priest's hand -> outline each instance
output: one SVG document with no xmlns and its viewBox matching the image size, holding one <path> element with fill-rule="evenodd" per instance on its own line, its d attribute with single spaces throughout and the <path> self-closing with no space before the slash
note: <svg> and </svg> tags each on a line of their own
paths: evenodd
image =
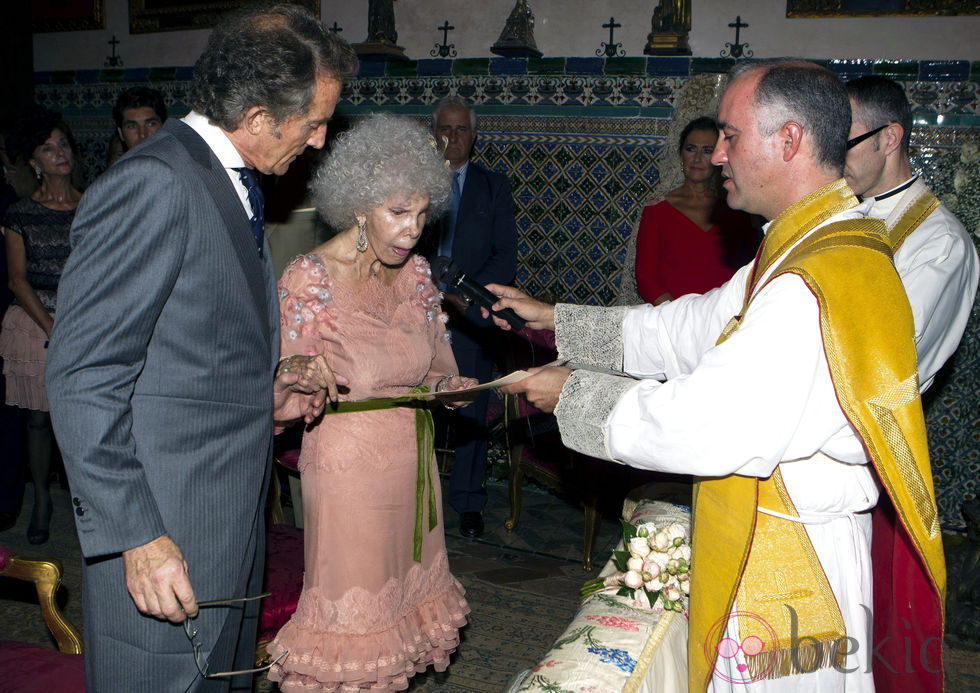
<svg viewBox="0 0 980 693">
<path fill-rule="evenodd" d="M 347 378 L 333 372 L 322 355 L 309 356 L 293 355 L 282 359 L 277 367 L 274 385 L 274 420 L 279 421 L 291 421 L 301 418 L 308 424 L 313 422 L 322 412 L 326 398 L 333 402 L 338 401 L 339 395 L 338 387 L 349 384 Z"/>
<path fill-rule="evenodd" d="M 528 328 L 554 330 L 554 306 L 534 299 L 514 287 L 496 284 L 489 284 L 485 287 L 501 299 L 493 305 L 493 310 L 497 311 L 506 308 L 510 308 L 527 322 Z M 505 330 L 510 330 L 512 326 L 504 320 L 493 315 L 484 308 L 480 308 L 483 317 L 492 317 L 497 326 Z"/>
<path fill-rule="evenodd" d="M 515 383 L 499 387 L 500 391 L 506 394 L 524 394 L 527 400 L 537 408 L 544 412 L 552 413 L 557 405 L 560 393 L 572 370 L 566 367 L 533 367 L 525 370 L 531 375 Z"/>
<path fill-rule="evenodd" d="M 188 617 L 194 618 L 198 612 L 196 599 L 189 578 L 187 565 L 179 548 L 168 535 L 163 535 L 145 544 L 123 552 L 124 574 L 127 588 L 138 610 L 145 614 L 180 624 Z"/>
</svg>

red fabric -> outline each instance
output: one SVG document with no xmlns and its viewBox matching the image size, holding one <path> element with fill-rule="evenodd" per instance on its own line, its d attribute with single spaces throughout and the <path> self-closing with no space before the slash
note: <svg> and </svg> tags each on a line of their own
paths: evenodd
<svg viewBox="0 0 980 693">
<path fill-rule="evenodd" d="M 540 455 L 536 449 L 530 446 L 525 446 L 522 451 L 522 458 L 524 462 L 528 463 L 534 467 L 551 473 L 557 477 L 561 475 L 561 461 L 568 455 L 559 448 L 546 450 L 549 454 L 545 456 Z"/>
<path fill-rule="evenodd" d="M 757 231 L 752 227 L 750 216 L 721 204 L 716 212 L 716 223 L 705 232 L 667 201 L 643 208 L 637 236 L 635 274 L 638 293 L 646 302 L 652 302 L 667 292 L 674 298 L 690 293 L 704 293 L 727 282 L 737 269 L 751 261 L 760 241 Z"/>
<path fill-rule="evenodd" d="M 503 416 L 504 410 L 503 400 L 500 397 L 492 396 L 488 398 L 486 417 L 486 421 L 488 425 L 492 425 Z"/>
<path fill-rule="evenodd" d="M 0 572 L 6 569 L 7 565 L 9 561 L 14 555 L 12 551 L 3 546 L 0 546 Z"/>
<path fill-rule="evenodd" d="M 873 672 L 877 693 L 937 693 L 943 690 L 942 627 L 941 605 L 926 571 L 907 533 L 898 520 L 894 507 L 888 497 L 883 493 L 872 517 L 872 563 L 874 575 L 873 600 Z"/>
<path fill-rule="evenodd" d="M 273 525 L 268 529 L 264 581 L 264 590 L 271 594 L 262 600 L 258 642 L 270 641 L 295 611 L 303 586 L 304 558 L 304 539 L 303 530 L 285 525 Z"/>
<path fill-rule="evenodd" d="M 84 693 L 84 660 L 82 655 L 64 653 L 51 649 L 19 642 L 0 641 L 0 693 Z"/>
<path fill-rule="evenodd" d="M 525 327 L 520 330 L 516 331 L 516 334 L 521 336 L 533 344 L 540 346 L 546 349 L 552 350 L 556 349 L 555 333 L 551 330 L 539 329 L 534 329 Z"/>
<path fill-rule="evenodd" d="M 290 449 L 279 456 L 279 461 L 281 465 L 295 471 L 298 469 L 298 462 L 300 454 L 300 449 Z"/>
</svg>

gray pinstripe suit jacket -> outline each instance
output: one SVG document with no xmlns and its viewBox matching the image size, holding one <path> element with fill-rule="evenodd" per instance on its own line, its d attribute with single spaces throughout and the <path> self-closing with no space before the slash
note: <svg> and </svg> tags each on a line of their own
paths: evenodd
<svg viewBox="0 0 980 693">
<path fill-rule="evenodd" d="M 107 170 L 83 196 L 71 234 L 73 249 L 59 286 L 59 309 L 48 356 L 47 379 L 53 423 L 69 477 L 85 565 L 85 638 L 88 690 L 185 690 L 197 671 L 183 629 L 138 614 L 126 591 L 119 553 L 167 533 L 183 551 L 198 600 L 243 596 L 261 573 L 262 511 L 271 456 L 272 426 L 272 372 L 278 356 L 278 309 L 268 245 L 260 258 L 245 211 L 227 175 L 204 141 L 186 124 L 171 119 L 161 131 Z M 239 636 L 240 609 L 207 609 L 197 621 L 208 650 L 213 646 L 211 669 L 228 668 Z"/>
</svg>

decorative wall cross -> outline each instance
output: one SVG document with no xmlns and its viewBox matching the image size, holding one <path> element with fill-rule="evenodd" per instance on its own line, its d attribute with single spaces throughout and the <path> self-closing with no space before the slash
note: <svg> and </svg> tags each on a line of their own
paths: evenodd
<svg viewBox="0 0 980 693">
<path fill-rule="evenodd" d="M 343 28 L 338 25 L 336 21 L 334 21 L 333 25 L 327 29 L 336 34 L 343 31 Z"/>
<path fill-rule="evenodd" d="M 119 67 L 123 65 L 123 61 L 121 57 L 116 55 L 116 47 L 121 42 L 113 35 L 110 41 L 106 42 L 112 46 L 112 55 L 107 57 L 104 66 L 107 67 Z"/>
<path fill-rule="evenodd" d="M 436 29 L 443 32 L 443 40 L 441 44 L 436 43 L 434 49 L 430 51 L 430 55 L 434 56 L 438 55 L 443 58 L 448 57 L 456 57 L 457 53 L 454 44 L 448 44 L 448 32 L 456 28 L 450 25 L 446 19 L 443 25 Z"/>
<path fill-rule="evenodd" d="M 615 22 L 614 17 L 610 17 L 609 22 L 601 26 L 609 29 L 609 42 L 600 44 L 601 48 L 596 50 L 596 55 L 608 57 L 625 56 L 625 51 L 621 49 L 621 43 L 614 43 L 614 30 L 623 26 Z"/>
<path fill-rule="evenodd" d="M 740 14 L 734 23 L 729 23 L 728 26 L 735 29 L 735 44 L 726 42 L 725 46 L 729 49 L 727 56 L 725 50 L 721 50 L 720 57 L 738 59 L 743 57 L 752 57 L 754 53 L 750 50 L 744 50 L 750 45 L 747 43 L 739 43 L 740 28 L 747 28 L 749 24 L 741 22 Z"/>
</svg>

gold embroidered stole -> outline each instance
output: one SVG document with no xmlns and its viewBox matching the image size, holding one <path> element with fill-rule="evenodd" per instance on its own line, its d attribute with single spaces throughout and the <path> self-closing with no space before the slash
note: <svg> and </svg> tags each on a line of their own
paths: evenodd
<svg viewBox="0 0 980 693">
<path fill-rule="evenodd" d="M 917 179 L 903 195 L 900 202 L 885 221 L 888 230 L 891 247 L 893 252 L 897 251 L 908 236 L 939 206 L 940 202 L 921 180 Z"/>
<path fill-rule="evenodd" d="M 807 248 L 796 248 L 774 274 L 795 273 L 805 281 L 820 304 L 822 339 L 837 397 L 849 422 L 857 431 L 882 484 L 923 565 L 941 606 L 945 600 L 946 570 L 919 386 L 912 314 L 905 291 L 891 261 L 890 239 L 881 238 L 880 231 L 868 227 L 875 219 L 864 219 L 856 230 L 854 221 L 834 223 L 817 231 Z"/>
<path fill-rule="evenodd" d="M 917 543 L 937 586 L 945 582 L 940 544 L 937 557 L 938 528 L 917 385 L 912 320 L 901 284 L 892 266 L 881 220 L 859 219 L 829 224 L 798 245 L 772 275 L 794 272 L 806 281 L 820 303 L 821 330 L 833 380 L 846 415 L 858 431 L 903 518 L 919 526 Z M 696 484 L 693 535 L 693 564 L 689 650 L 689 689 L 704 690 L 712 675 L 718 645 L 737 595 L 740 637 L 758 636 L 762 652 L 746 659 L 752 679 L 773 678 L 844 663 L 847 649 L 842 615 L 802 524 L 756 512 L 759 506 L 790 516 L 798 515 L 777 471 L 767 480 L 736 476 L 701 480 Z M 789 248 L 826 219 L 858 203 L 842 179 L 815 192 L 790 207 L 772 222 L 747 284 L 744 308 L 724 329 L 719 344 L 737 328 L 765 271 Z"/>
</svg>

